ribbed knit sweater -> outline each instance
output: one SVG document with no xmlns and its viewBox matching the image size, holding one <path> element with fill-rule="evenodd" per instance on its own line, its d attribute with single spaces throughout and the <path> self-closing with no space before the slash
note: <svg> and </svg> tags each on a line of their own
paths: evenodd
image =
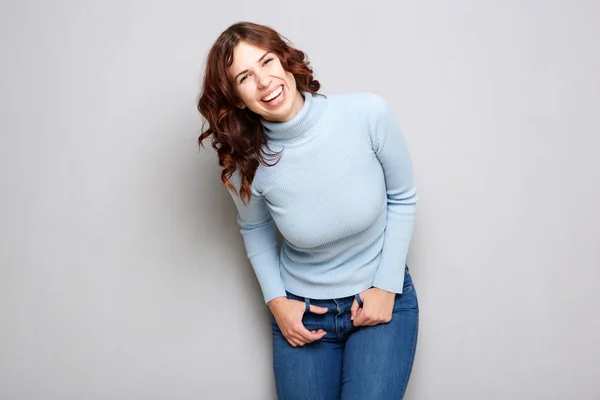
<svg viewBox="0 0 600 400">
<path fill-rule="evenodd" d="M 373 286 L 395 293 L 402 293 L 405 263 L 412 235 L 417 197 L 408 149 L 400 129 L 385 101 L 377 95 L 365 93 L 324 96 L 302 93 L 305 100 L 301 109 L 291 120 L 281 123 L 262 121 L 270 150 L 281 151 L 279 162 L 274 166 L 259 165 L 252 186 L 252 197 L 249 205 L 244 205 L 238 196 L 231 192 L 238 211 L 237 220 L 240 226 L 247 254 L 261 287 L 265 302 L 280 296 L 286 296 L 286 290 L 296 295 L 313 299 L 331 299 L 355 295 Z M 279 251 L 276 239 L 276 227 L 281 233 L 285 241 Z M 237 170 L 232 177 L 232 182 L 239 191 L 240 177 Z"/>
</svg>

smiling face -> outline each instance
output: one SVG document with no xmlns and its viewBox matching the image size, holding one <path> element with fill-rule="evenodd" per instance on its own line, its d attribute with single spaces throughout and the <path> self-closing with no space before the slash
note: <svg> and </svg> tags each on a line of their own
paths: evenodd
<svg viewBox="0 0 600 400">
<path fill-rule="evenodd" d="M 268 50 L 262 49 L 241 41 L 234 50 L 233 62 L 228 71 L 240 101 L 239 108 L 247 107 L 267 121 L 278 122 L 284 122 L 290 120 L 299 112 L 303 105 L 304 99 L 296 87 L 296 82 L 293 74 L 285 70 L 276 54 Z"/>
</svg>

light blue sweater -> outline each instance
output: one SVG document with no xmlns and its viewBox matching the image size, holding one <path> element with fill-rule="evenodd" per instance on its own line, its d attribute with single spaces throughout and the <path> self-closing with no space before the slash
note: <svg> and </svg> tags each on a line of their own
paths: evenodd
<svg viewBox="0 0 600 400">
<path fill-rule="evenodd" d="M 244 205 L 238 196 L 232 193 L 247 254 L 256 274 L 266 303 L 277 296 L 286 296 L 286 290 L 297 295 L 314 299 L 330 299 L 350 296 L 374 286 L 395 293 L 402 293 L 406 258 L 412 234 L 417 197 L 408 149 L 400 129 L 386 103 L 377 95 L 365 93 L 338 95 L 325 97 L 303 93 L 305 100 L 303 107 L 295 117 L 284 123 L 262 121 L 270 148 L 275 151 L 283 150 L 279 163 L 272 167 L 259 165 L 252 186 L 252 199 L 248 206 Z M 279 252 L 276 241 L 276 226 L 285 239 Z M 236 170 L 231 182 L 239 189 L 240 177 Z"/>
</svg>

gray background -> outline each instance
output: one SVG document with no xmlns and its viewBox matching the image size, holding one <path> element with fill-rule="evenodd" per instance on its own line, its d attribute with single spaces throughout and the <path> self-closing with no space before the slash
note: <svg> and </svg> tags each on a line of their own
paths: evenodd
<svg viewBox="0 0 600 400">
<path fill-rule="evenodd" d="M 324 93 L 370 91 L 380 94 L 391 104 L 410 144 L 420 196 L 416 229 L 409 261 L 420 299 L 421 329 L 416 361 L 406 399 L 600 399 L 599 366 L 600 151 L 600 3 L 596 1 L 311 1 L 297 2 L 255 1 L 1 1 L 0 5 L 0 188 L 0 399 L 273 399 L 269 317 L 242 245 L 232 201 L 220 183 L 215 153 L 196 149 L 201 120 L 194 107 L 207 51 L 218 34 L 234 21 L 249 20 L 272 25 L 309 54 Z"/>
</svg>

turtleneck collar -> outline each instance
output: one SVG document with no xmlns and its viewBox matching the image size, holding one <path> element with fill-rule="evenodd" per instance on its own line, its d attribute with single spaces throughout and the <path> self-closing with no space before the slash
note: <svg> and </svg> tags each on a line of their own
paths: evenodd
<svg viewBox="0 0 600 400">
<path fill-rule="evenodd" d="M 304 99 L 304 103 L 300 111 L 291 119 L 285 122 L 272 122 L 261 119 L 262 124 L 269 141 L 289 144 L 295 142 L 300 141 L 309 135 L 309 131 L 321 117 L 326 107 L 327 103 L 323 97 L 319 96 L 314 96 L 309 92 L 301 92 Z"/>
</svg>

